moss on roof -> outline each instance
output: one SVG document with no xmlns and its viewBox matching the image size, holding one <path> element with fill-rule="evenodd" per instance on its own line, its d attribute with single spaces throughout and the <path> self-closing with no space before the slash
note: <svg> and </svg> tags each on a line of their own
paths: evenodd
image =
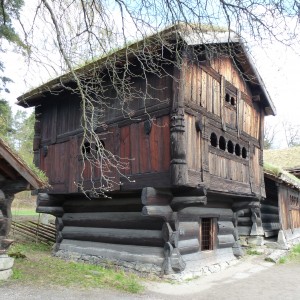
<svg viewBox="0 0 300 300">
<path fill-rule="evenodd" d="M 300 167 L 300 146 L 296 146 L 298 147 L 293 147 L 285 149 L 269 150 L 265 150 L 264 153 L 264 161 L 267 163 L 271 163 L 275 165 L 284 169 Z"/>
<path fill-rule="evenodd" d="M 282 181 L 297 188 L 298 189 L 300 189 L 300 179 L 299 179 L 290 173 L 284 170 L 280 167 L 266 162 L 264 162 L 264 166 L 263 166 L 265 174 L 269 174 L 272 175 Z"/>
</svg>

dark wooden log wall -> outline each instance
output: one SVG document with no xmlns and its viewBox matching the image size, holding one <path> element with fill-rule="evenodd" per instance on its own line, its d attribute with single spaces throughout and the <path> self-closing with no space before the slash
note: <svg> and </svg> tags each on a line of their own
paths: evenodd
<svg viewBox="0 0 300 300">
<path fill-rule="evenodd" d="M 190 264 L 193 260 L 198 266 L 205 264 L 198 255 L 192 256 L 201 252 L 201 218 L 208 218 L 213 221 L 211 241 L 213 245 L 211 250 L 207 252 L 214 258 L 216 263 L 224 253 L 219 249 L 230 249 L 232 258 L 233 254 L 232 248 L 236 245 L 239 238 L 238 233 L 233 224 L 233 212 L 230 208 L 230 203 L 225 204 L 219 203 L 210 203 L 207 198 L 205 189 L 201 188 L 187 191 L 182 195 L 173 195 L 168 191 L 148 187 L 143 189 L 142 198 L 144 206 L 142 211 L 144 216 L 151 217 L 160 217 L 165 221 L 162 228 L 162 233 L 165 243 L 164 247 L 165 259 L 163 268 L 166 273 L 179 272 L 185 269 L 187 260 Z M 208 253 L 205 258 L 209 257 Z"/>
<path fill-rule="evenodd" d="M 90 200 L 86 198 L 77 196 L 77 198 L 58 195 L 39 194 L 37 202 L 38 206 L 36 211 L 41 212 L 47 211 L 56 216 L 56 227 L 57 231 L 56 246 L 56 250 L 63 249 L 63 250 L 72 249 L 81 253 L 103 256 L 107 253 L 108 258 L 117 259 L 141 262 L 152 263 L 158 266 L 162 264 L 163 247 L 164 243 L 162 233 L 163 220 L 160 218 L 146 217 L 141 214 L 142 206 L 140 197 L 131 197 L 107 199 L 94 199 Z M 97 248 L 96 252 L 92 254 L 91 248 Z"/>
<path fill-rule="evenodd" d="M 275 181 L 267 177 L 265 177 L 266 193 L 266 199 L 264 199 L 261 203 L 261 213 L 264 231 L 266 232 L 264 233 L 265 237 L 267 237 L 278 236 L 278 231 L 283 228 L 281 228 L 280 213 L 279 208 L 278 187 Z"/>
</svg>

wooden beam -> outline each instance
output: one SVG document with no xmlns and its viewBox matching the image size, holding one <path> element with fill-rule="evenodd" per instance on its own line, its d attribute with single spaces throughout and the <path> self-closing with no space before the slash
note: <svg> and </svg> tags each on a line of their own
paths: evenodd
<svg viewBox="0 0 300 300">
<path fill-rule="evenodd" d="M 62 235 L 64 239 L 68 239 L 86 241 L 100 242 L 105 243 L 119 244 L 130 245 L 153 246 L 159 246 L 163 247 L 164 243 L 161 230 L 147 230 L 127 229 L 105 228 L 80 227 L 70 226 L 65 226 L 62 231 Z"/>
<path fill-rule="evenodd" d="M 182 196 L 180 197 L 174 197 L 171 203 L 171 207 L 177 208 L 182 207 L 180 208 L 191 206 L 207 205 L 207 197 L 205 196 Z"/>
<path fill-rule="evenodd" d="M 168 205 L 171 201 L 173 197 L 172 193 L 171 192 L 166 190 L 158 189 L 151 187 L 145 187 L 144 189 L 143 187 L 141 198 L 143 206 L 144 205 Z"/>
<path fill-rule="evenodd" d="M 36 189 L 42 186 L 41 182 L 24 163 L 13 154 L 3 142 L 0 142 L 0 155 L 6 160 L 8 164 L 20 174 L 23 178 L 29 182 L 31 186 L 32 186 Z"/>
<path fill-rule="evenodd" d="M 37 213 L 41 213 L 50 214 L 54 216 L 59 217 L 63 216 L 64 212 L 64 209 L 61 207 L 49 207 L 39 206 L 41 207 L 37 207 L 36 210 Z"/>
<path fill-rule="evenodd" d="M 17 174 L 15 170 L 7 163 L 6 162 L 4 159 L 0 159 L 0 172 L 4 173 L 4 175 L 10 179 L 15 180 L 17 179 Z"/>
<path fill-rule="evenodd" d="M 163 225 L 163 220 L 159 218 L 156 218 L 144 216 L 139 212 L 85 212 L 83 213 L 65 213 L 62 217 L 62 221 L 65 227 L 66 226 L 95 227 L 112 228 L 142 229 L 148 229 L 161 230 Z"/>
<path fill-rule="evenodd" d="M 173 219 L 173 211 L 170 206 L 144 206 L 142 210 L 142 214 L 145 216 L 161 217 L 162 218 L 167 222 L 172 221 Z"/>
<path fill-rule="evenodd" d="M 17 193 L 21 191 L 28 190 L 30 190 L 30 184 L 25 179 L 21 179 L 19 180 L 9 181 L 5 182 L 4 186 L 2 186 L 2 190 L 6 193 L 13 193 L 13 194 Z"/>
</svg>

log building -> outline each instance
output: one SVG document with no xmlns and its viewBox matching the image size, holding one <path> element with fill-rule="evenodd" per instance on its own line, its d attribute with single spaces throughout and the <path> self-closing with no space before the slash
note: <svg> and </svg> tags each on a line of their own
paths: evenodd
<svg viewBox="0 0 300 300">
<path fill-rule="evenodd" d="M 52 214 L 57 217 L 57 252 L 79 253 L 130 266 L 137 269 L 141 266 L 149 266 L 147 270 L 167 273 L 199 270 L 205 266 L 230 260 L 241 254 L 238 241 L 240 235 L 264 235 L 259 210 L 260 201 L 265 195 L 262 160 L 264 116 L 275 114 L 275 109 L 262 81 L 240 38 L 231 32 L 206 31 L 199 34 L 182 26 L 173 26 L 148 39 L 141 44 L 134 44 L 130 48 L 144 53 L 148 51 L 152 60 L 156 60 L 157 71 L 146 70 L 143 59 L 138 59 L 137 55 L 124 55 L 123 49 L 78 70 L 82 74 L 89 74 L 89 66 L 102 76 L 106 88 L 102 96 L 104 100 L 99 104 L 98 109 L 102 109 L 106 101 L 110 103 L 101 117 L 107 126 L 95 129 L 103 137 L 101 145 L 115 155 L 131 159 L 125 173 L 132 180 L 126 181 L 116 171 L 112 176 L 119 177 L 120 185 L 114 185 L 110 192 L 111 199 L 90 197 L 89 201 L 82 192 L 80 185 L 88 190 L 91 184 L 96 185 L 101 183 L 101 176 L 96 163 L 91 165 L 83 158 L 82 153 L 89 154 L 98 150 L 93 143 L 82 141 L 83 133 L 80 123 L 82 112 L 80 97 L 69 89 L 76 87 L 68 73 L 18 98 L 20 105 L 35 107 L 36 119 L 34 144 L 35 164 L 47 173 L 52 188 L 39 194 L 37 211 Z M 136 98 L 126 103 L 131 114 L 125 114 L 124 100 L 117 97 L 117 87 L 112 82 L 108 60 L 122 73 L 124 64 L 130 62 L 130 76 L 126 77 Z M 157 48 L 157 37 L 161 43 Z M 139 74 L 147 73 L 147 78 Z"/>
</svg>

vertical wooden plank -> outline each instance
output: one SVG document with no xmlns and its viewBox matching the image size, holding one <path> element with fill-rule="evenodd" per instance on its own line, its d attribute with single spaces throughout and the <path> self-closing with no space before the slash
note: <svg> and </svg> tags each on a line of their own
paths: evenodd
<svg viewBox="0 0 300 300">
<path fill-rule="evenodd" d="M 201 106 L 201 70 L 197 64 L 196 67 L 196 92 L 197 90 L 196 95 L 196 101 L 197 105 Z"/>
<path fill-rule="evenodd" d="M 144 122 L 140 122 L 139 124 L 138 122 L 139 128 L 139 153 L 140 151 L 139 160 L 139 169 L 140 173 L 150 172 L 150 152 L 149 137 L 150 136 L 146 135 L 144 128 Z"/>
<path fill-rule="evenodd" d="M 130 141 L 131 151 L 132 165 L 131 163 L 132 169 L 132 174 L 135 174 L 140 173 L 139 166 L 140 153 L 139 144 L 139 138 L 140 140 L 139 133 L 139 127 L 138 123 L 134 123 L 130 125 Z"/>
<path fill-rule="evenodd" d="M 210 112 L 212 112 L 213 101 L 212 96 L 212 78 L 211 76 L 207 74 L 207 110 Z"/>
<path fill-rule="evenodd" d="M 190 63 L 187 64 L 188 68 L 186 69 L 185 76 L 185 82 L 183 83 L 184 87 L 184 92 L 185 100 L 188 101 L 193 101 L 192 96 L 193 83 L 192 80 L 193 76 L 192 73 L 193 69 L 192 68 L 192 64 Z"/>
<path fill-rule="evenodd" d="M 129 159 L 131 158 L 130 145 L 130 125 L 119 128 L 121 129 L 120 130 L 120 157 L 124 159 Z M 129 161 L 128 169 L 124 170 L 124 174 L 127 175 L 132 174 L 131 165 L 131 163 L 133 162 Z"/>
<path fill-rule="evenodd" d="M 163 155 L 162 170 L 163 172 L 167 172 L 169 170 L 170 164 L 170 120 L 168 115 L 163 117 L 162 118 L 162 132 L 163 140 L 162 138 L 163 144 Z M 150 154 L 149 157 L 151 156 Z"/>
<path fill-rule="evenodd" d="M 68 189 L 69 193 L 74 193 L 78 191 L 77 183 L 78 183 L 77 173 L 78 163 L 78 145 L 77 136 L 73 136 L 68 143 L 69 143 L 69 161 L 68 180 Z"/>
<path fill-rule="evenodd" d="M 57 133 L 57 125 L 58 127 L 57 121 L 58 123 L 57 116 L 57 104 L 53 104 L 51 111 L 52 111 L 51 122 L 49 123 L 48 124 L 49 127 L 51 127 L 51 142 L 52 144 L 56 143 Z M 61 122 L 61 120 L 58 121 Z"/>
<path fill-rule="evenodd" d="M 207 88 L 207 74 L 206 72 L 202 70 L 202 79 L 201 96 L 201 104 L 205 109 L 207 106 L 207 92 L 206 94 Z"/>
<path fill-rule="evenodd" d="M 220 89 L 220 114 L 222 126 L 223 131 L 224 130 L 226 130 L 226 120 L 225 103 L 224 105 L 225 99 L 225 80 L 224 76 L 221 76 Z"/>
<path fill-rule="evenodd" d="M 197 103 L 197 95 L 198 91 L 197 86 L 197 68 L 196 64 L 193 63 L 191 71 L 192 71 L 192 101 L 195 103 Z"/>
<path fill-rule="evenodd" d="M 156 123 L 155 121 L 150 132 L 150 140 L 149 138 L 150 144 L 150 159 L 151 171 L 154 172 L 158 172 L 159 170 L 159 166 L 158 147 L 158 142 L 159 144 L 158 135 L 159 128 Z"/>
</svg>

